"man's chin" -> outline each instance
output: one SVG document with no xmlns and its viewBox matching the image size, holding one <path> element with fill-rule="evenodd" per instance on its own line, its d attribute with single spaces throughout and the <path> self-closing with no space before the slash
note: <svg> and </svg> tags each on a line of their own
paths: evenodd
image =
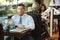
<svg viewBox="0 0 60 40">
<path fill-rule="evenodd" d="M 20 14 L 18 15 L 23 16 L 25 14 Z"/>
</svg>

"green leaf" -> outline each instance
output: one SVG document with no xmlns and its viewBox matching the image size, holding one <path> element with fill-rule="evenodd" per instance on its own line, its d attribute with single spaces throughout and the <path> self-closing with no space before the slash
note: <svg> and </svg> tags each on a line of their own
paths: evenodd
<svg viewBox="0 0 60 40">
<path fill-rule="evenodd" d="M 9 1 L 9 2 L 13 2 L 15 0 L 6 0 L 6 2 Z"/>
</svg>

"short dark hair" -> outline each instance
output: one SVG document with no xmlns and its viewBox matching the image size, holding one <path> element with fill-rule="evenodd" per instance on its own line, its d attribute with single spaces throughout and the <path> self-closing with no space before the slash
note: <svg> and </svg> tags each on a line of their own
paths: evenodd
<svg viewBox="0 0 60 40">
<path fill-rule="evenodd" d="M 18 4 L 18 6 L 23 6 L 25 9 L 25 5 L 21 3 L 22 4 Z"/>
</svg>

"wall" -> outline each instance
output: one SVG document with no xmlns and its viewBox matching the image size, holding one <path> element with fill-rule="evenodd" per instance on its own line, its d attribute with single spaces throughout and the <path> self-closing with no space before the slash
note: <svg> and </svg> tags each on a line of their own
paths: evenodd
<svg viewBox="0 0 60 40">
<path fill-rule="evenodd" d="M 48 8 L 50 1 L 50 0 L 43 0 L 43 2 Z"/>
</svg>

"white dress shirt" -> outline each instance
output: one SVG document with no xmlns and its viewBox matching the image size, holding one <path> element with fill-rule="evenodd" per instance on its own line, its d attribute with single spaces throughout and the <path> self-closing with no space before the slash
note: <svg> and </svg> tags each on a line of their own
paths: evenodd
<svg viewBox="0 0 60 40">
<path fill-rule="evenodd" d="M 21 16 L 22 18 L 22 25 L 24 25 L 26 29 L 32 29 L 32 31 L 35 27 L 34 21 L 32 17 L 30 15 L 24 14 L 25 15 Z M 19 14 L 17 14 L 13 16 L 11 20 L 12 20 L 11 23 L 12 25 L 16 25 L 19 24 L 20 16 Z"/>
</svg>

